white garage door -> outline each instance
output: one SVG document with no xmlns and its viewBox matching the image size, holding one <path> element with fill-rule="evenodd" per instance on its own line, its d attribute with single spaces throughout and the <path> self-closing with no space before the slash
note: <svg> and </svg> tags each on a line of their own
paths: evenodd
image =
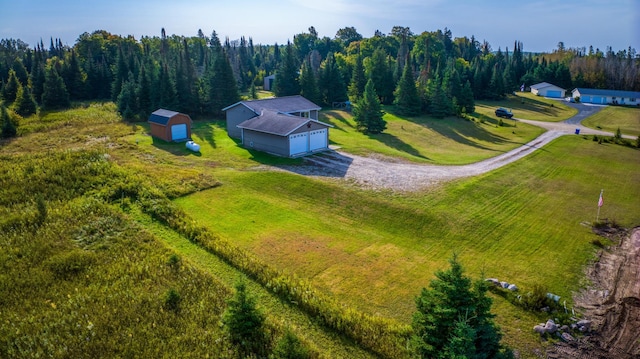
<svg viewBox="0 0 640 359">
<path fill-rule="evenodd" d="M 309 132 L 310 134 L 310 151 L 318 150 L 319 149 L 323 149 L 327 147 L 327 129 L 320 129 L 322 130 L 317 130 Z"/>
<path fill-rule="evenodd" d="M 185 124 L 179 124 L 171 126 L 171 129 L 172 141 L 176 141 L 183 140 L 187 139 L 187 125 Z"/>
<path fill-rule="evenodd" d="M 289 136 L 290 146 L 290 156 L 306 152 L 308 151 L 308 131 L 303 133 L 294 134 Z"/>
</svg>

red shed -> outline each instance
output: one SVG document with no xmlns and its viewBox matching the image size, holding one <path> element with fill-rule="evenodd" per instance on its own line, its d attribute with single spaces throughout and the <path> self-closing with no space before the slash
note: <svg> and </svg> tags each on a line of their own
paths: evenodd
<svg viewBox="0 0 640 359">
<path fill-rule="evenodd" d="M 159 109 L 151 114 L 148 121 L 150 125 L 151 136 L 170 142 L 175 141 L 173 142 L 185 141 L 191 138 L 191 128 L 192 120 L 188 115 L 164 109 Z"/>
</svg>

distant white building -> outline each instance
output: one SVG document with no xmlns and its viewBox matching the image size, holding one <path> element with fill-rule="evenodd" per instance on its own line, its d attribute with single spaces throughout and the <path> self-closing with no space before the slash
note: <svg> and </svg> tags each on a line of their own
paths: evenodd
<svg viewBox="0 0 640 359">
<path fill-rule="evenodd" d="M 565 96 L 566 90 L 561 88 L 557 86 L 546 82 L 543 82 L 530 86 L 530 92 L 538 96 L 548 97 L 553 98 L 564 98 Z"/>
<path fill-rule="evenodd" d="M 581 103 L 604 104 L 616 104 L 623 105 L 640 106 L 640 92 L 598 89 L 577 88 L 572 91 L 572 96 L 574 99 L 579 98 Z"/>
<path fill-rule="evenodd" d="M 272 89 L 276 76 L 275 74 L 271 74 L 273 75 L 265 76 L 264 78 L 263 89 L 266 91 L 272 91 Z"/>
</svg>

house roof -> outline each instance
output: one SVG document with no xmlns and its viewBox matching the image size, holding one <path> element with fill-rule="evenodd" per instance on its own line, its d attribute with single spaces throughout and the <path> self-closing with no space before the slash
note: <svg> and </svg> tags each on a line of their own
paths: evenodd
<svg viewBox="0 0 640 359">
<path fill-rule="evenodd" d="M 257 114 L 260 114 L 264 110 L 278 111 L 284 113 L 304 112 L 314 110 L 320 110 L 320 107 L 307 99 L 299 95 L 279 97 L 247 101 L 240 101 L 221 110 L 226 111 L 241 104 L 252 110 Z"/>
<path fill-rule="evenodd" d="M 572 91 L 574 92 L 577 91 L 581 94 L 579 95 L 600 96 L 606 96 L 630 98 L 640 98 L 640 92 L 615 90 L 597 89 L 581 88 L 577 88 Z"/>
<path fill-rule="evenodd" d="M 166 126 L 170 118 L 180 113 L 177 112 L 164 109 L 158 109 L 151 114 L 147 122 L 151 122 Z"/>
<path fill-rule="evenodd" d="M 261 115 L 245 121 L 237 125 L 237 127 L 250 130 L 282 136 L 287 136 L 304 125 L 310 122 L 314 122 L 326 127 L 334 127 L 328 124 L 308 118 L 307 118 L 279 113 L 275 111 L 265 110 Z"/>
<path fill-rule="evenodd" d="M 531 89 L 541 90 L 541 89 L 549 87 L 558 88 L 556 89 L 565 90 L 560 87 L 546 82 L 540 82 L 542 83 L 535 84 L 530 86 Z"/>
</svg>

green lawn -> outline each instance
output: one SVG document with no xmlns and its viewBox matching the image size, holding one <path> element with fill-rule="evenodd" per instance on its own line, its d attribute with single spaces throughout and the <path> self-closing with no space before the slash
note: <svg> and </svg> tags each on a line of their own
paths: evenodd
<svg viewBox="0 0 640 359">
<path fill-rule="evenodd" d="M 607 131 L 615 133 L 619 127 L 623 135 L 640 136 L 640 108 L 636 108 L 615 106 L 607 106 L 594 115 L 589 117 L 582 122 L 582 125 L 592 128 Z"/>
<path fill-rule="evenodd" d="M 322 112 L 320 120 L 334 125 L 330 132 L 330 142 L 347 152 L 359 155 L 380 154 L 415 162 L 445 164 L 467 164 L 483 160 L 506 152 L 532 140 L 544 131 L 540 128 L 525 124 L 517 124 L 516 128 L 514 121 L 506 121 L 504 126 L 497 126 L 498 121 L 495 117 L 485 119 L 484 123 L 452 117 L 443 119 L 437 119 L 425 116 L 407 118 L 388 113 L 383 117 L 387 122 L 387 129 L 382 134 L 366 135 L 356 131 L 355 122 L 350 112 L 333 110 Z"/>
<path fill-rule="evenodd" d="M 504 107 L 512 110 L 514 117 L 530 120 L 554 122 L 564 121 L 577 113 L 577 110 L 564 104 L 562 101 L 549 99 L 537 96 L 527 92 L 517 92 L 517 95 L 508 95 L 504 100 L 496 101 L 476 101 L 476 111 L 475 115 L 481 118 L 496 118 L 494 111 L 499 107 Z"/>
<path fill-rule="evenodd" d="M 570 302 L 570 292 L 580 286 L 583 266 L 592 258 L 595 248 L 591 243 L 596 237 L 585 224 L 594 221 L 599 190 L 604 187 L 606 201 L 600 217 L 614 219 L 623 225 L 632 226 L 640 223 L 640 213 L 636 210 L 640 196 L 640 161 L 637 150 L 613 145 L 602 145 L 576 137 L 564 137 L 526 159 L 486 175 L 445 185 L 427 192 L 406 196 L 347 189 L 339 185 L 281 172 L 239 172 L 231 170 L 217 171 L 223 186 L 178 199 L 177 203 L 199 222 L 205 224 L 221 235 L 285 271 L 309 278 L 315 286 L 337 296 L 341 301 L 368 312 L 377 313 L 407 322 L 414 309 L 413 298 L 439 268 L 443 268 L 453 252 L 459 253 L 462 262 L 472 276 L 479 277 L 480 273 L 518 284 L 522 289 L 541 283 Z M 500 320 L 509 333 L 520 333 L 511 341 L 524 340 L 531 344 L 536 338 L 529 333 L 532 323 L 516 319 L 528 315 L 504 303 L 500 308 Z"/>
</svg>

